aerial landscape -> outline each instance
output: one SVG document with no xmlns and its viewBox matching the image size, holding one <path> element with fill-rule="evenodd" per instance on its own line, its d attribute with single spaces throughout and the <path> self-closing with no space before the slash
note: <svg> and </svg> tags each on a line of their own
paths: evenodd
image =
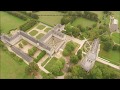
<svg viewBox="0 0 120 90">
<path fill-rule="evenodd" d="M 120 79 L 120 11 L 0 11 L 0 79 Z"/>
</svg>

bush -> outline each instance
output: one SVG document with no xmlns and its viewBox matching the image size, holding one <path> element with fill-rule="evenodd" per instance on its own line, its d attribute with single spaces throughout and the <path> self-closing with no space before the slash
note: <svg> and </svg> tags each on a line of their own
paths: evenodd
<svg viewBox="0 0 120 90">
<path fill-rule="evenodd" d="M 37 49 L 38 48 L 34 47 L 28 50 L 28 52 L 29 56 L 33 56 L 34 54 L 37 50 Z"/>
<path fill-rule="evenodd" d="M 22 44 L 20 43 L 19 42 L 19 47 L 22 48 L 23 48 Z"/>
<path fill-rule="evenodd" d="M 34 61 L 37 63 L 41 58 L 45 56 L 46 52 L 46 51 L 43 50 L 37 57 Z"/>
<path fill-rule="evenodd" d="M 28 22 L 24 24 L 19 27 L 21 29 L 19 30 L 25 31 L 29 29 L 35 25 L 36 23 L 37 25 L 37 21 L 35 20 L 32 20 L 28 21 Z"/>
<path fill-rule="evenodd" d="M 79 60 L 78 57 L 79 56 L 73 55 L 71 56 L 70 57 L 70 62 L 71 62 L 75 64 L 77 64 Z"/>
</svg>

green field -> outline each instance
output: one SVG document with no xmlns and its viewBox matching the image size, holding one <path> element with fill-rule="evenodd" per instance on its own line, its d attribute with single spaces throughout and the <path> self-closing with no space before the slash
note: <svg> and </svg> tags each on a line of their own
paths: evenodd
<svg viewBox="0 0 120 90">
<path fill-rule="evenodd" d="M 2 53 L 1 52 L 1 57 L 0 62 L 1 60 L 0 64 L 1 68 L 0 66 L 0 78 L 5 79 L 21 79 L 32 78 L 32 77 L 25 75 L 25 67 L 28 65 L 26 63 L 22 62 L 22 64 L 20 64 L 13 59 L 9 54 L 4 51 L 0 49 L 0 50 Z"/>
<path fill-rule="evenodd" d="M 109 52 L 104 51 L 101 47 L 99 54 L 99 57 L 106 59 L 112 63 L 118 65 L 120 65 L 120 53 L 117 51 L 110 50 Z"/>
<path fill-rule="evenodd" d="M 40 65 L 43 66 L 47 63 L 50 58 L 48 58 Z"/>
<path fill-rule="evenodd" d="M 41 33 L 35 37 L 38 39 L 39 39 L 43 37 L 44 35 L 45 34 Z"/>
<path fill-rule="evenodd" d="M 0 24 L 1 28 L 2 31 L 0 32 L 4 33 L 8 33 L 9 31 L 9 30 L 17 28 L 21 25 L 25 23 L 27 21 L 24 21 L 20 19 L 5 12 L 1 11 L 0 12 L 0 23 L 1 25 Z"/>
<path fill-rule="evenodd" d="M 29 33 L 31 36 L 35 36 L 38 32 L 39 31 L 34 30 Z"/>
<path fill-rule="evenodd" d="M 57 11 L 39 11 L 39 12 L 36 12 L 36 14 L 41 15 L 41 16 L 39 16 L 39 19 L 41 22 L 43 22 L 51 26 L 53 26 L 60 23 L 61 22 L 61 19 L 63 16 L 54 16 L 54 15 L 63 15 L 63 13 L 60 12 L 57 12 Z M 53 15 L 53 16 L 47 16 L 47 15 Z M 46 15 L 46 16 L 45 15 Z"/>
<path fill-rule="evenodd" d="M 42 30 L 47 26 L 41 25 L 39 25 L 37 28 L 41 30 Z"/>
<path fill-rule="evenodd" d="M 120 33 L 113 33 L 112 35 L 112 39 L 113 39 L 115 43 L 120 44 Z"/>
<path fill-rule="evenodd" d="M 74 26 L 76 26 L 80 24 L 80 25 L 84 27 L 89 26 L 91 26 L 96 23 L 96 22 L 83 18 L 79 18 L 75 20 L 72 24 Z"/>
<path fill-rule="evenodd" d="M 57 60 L 54 58 L 52 58 L 49 62 L 48 64 L 47 62 L 47 66 L 46 64 L 45 69 L 48 69 L 46 70 L 51 71 L 52 66 L 54 65 Z"/>
<path fill-rule="evenodd" d="M 52 28 L 47 28 L 43 31 L 47 32 Z"/>
</svg>

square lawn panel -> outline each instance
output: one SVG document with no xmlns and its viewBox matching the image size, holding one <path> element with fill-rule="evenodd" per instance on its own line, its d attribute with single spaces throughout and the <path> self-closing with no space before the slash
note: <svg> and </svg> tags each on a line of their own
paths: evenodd
<svg viewBox="0 0 120 90">
<path fill-rule="evenodd" d="M 35 36 L 38 32 L 39 31 L 34 30 L 29 33 L 31 36 Z"/>
<path fill-rule="evenodd" d="M 47 26 L 41 25 L 40 24 L 37 28 L 41 30 L 45 28 Z"/>
<path fill-rule="evenodd" d="M 47 28 L 43 31 L 47 32 L 52 28 Z"/>
<path fill-rule="evenodd" d="M 46 70 L 51 71 L 51 69 L 57 60 L 54 56 L 49 62 L 48 64 L 47 62 L 47 66 L 46 64 L 45 69 L 48 69 Z"/>
<path fill-rule="evenodd" d="M 38 39 L 39 39 L 45 35 L 42 33 L 41 33 L 35 37 Z"/>
</svg>

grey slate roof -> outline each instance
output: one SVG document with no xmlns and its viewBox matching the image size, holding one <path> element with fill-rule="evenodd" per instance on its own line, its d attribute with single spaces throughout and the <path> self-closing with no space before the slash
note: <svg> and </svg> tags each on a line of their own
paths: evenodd
<svg viewBox="0 0 120 90">
<path fill-rule="evenodd" d="M 20 56 L 28 62 L 30 62 L 34 59 L 32 58 L 25 53 L 21 50 L 17 48 L 14 46 L 12 46 L 11 49 Z"/>
</svg>

